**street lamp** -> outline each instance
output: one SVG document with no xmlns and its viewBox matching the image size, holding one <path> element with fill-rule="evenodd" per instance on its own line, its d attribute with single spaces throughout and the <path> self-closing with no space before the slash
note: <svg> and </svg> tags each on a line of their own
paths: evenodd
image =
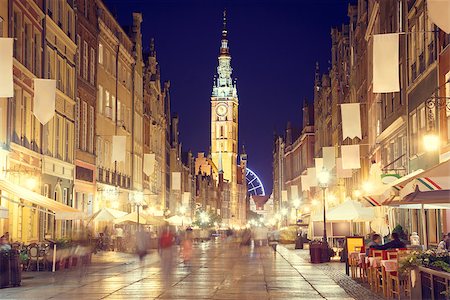
<svg viewBox="0 0 450 300">
<path fill-rule="evenodd" d="M 142 192 L 135 192 L 133 196 L 132 197 L 132 202 L 135 206 L 136 204 L 137 212 L 137 230 L 139 233 L 140 229 L 140 206 L 145 206 L 144 195 Z"/>
<path fill-rule="evenodd" d="M 298 216 L 298 209 L 300 205 L 301 201 L 299 198 L 292 200 L 293 207 L 295 208 L 295 221 L 297 224 Z"/>
<path fill-rule="evenodd" d="M 326 245 L 327 241 L 326 222 L 326 190 L 328 186 L 330 178 L 330 175 L 328 171 L 324 168 L 323 168 L 317 176 L 319 187 L 321 187 L 323 192 L 323 227 L 324 225 L 323 234 L 323 241 Z"/>
<path fill-rule="evenodd" d="M 181 215 L 182 223 L 182 227 L 184 227 L 184 216 L 187 210 L 185 206 L 181 206 L 179 209 L 179 211 Z"/>
<path fill-rule="evenodd" d="M 284 218 L 285 222 L 285 226 L 287 226 L 287 219 L 288 209 L 284 207 L 284 208 L 281 209 L 281 214 Z"/>
</svg>

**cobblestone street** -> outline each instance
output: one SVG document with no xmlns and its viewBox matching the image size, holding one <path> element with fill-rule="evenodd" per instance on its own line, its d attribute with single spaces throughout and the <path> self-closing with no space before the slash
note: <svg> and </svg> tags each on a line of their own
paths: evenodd
<svg viewBox="0 0 450 300">
<path fill-rule="evenodd" d="M 165 277 L 157 253 L 152 253 L 141 263 L 133 256 L 114 253 L 101 254 L 101 258 L 96 258 L 92 266 L 83 274 L 79 270 L 65 271 L 54 273 L 34 272 L 24 273 L 23 286 L 0 290 L 0 299 L 259 299 L 332 299 L 349 300 L 353 298 L 320 268 L 307 262 L 290 250 L 280 246 L 275 255 L 270 247 L 253 248 L 245 247 L 240 248 L 234 245 L 209 242 L 196 245 L 190 266 L 185 266 L 179 259 L 175 262 L 169 276 Z"/>
</svg>

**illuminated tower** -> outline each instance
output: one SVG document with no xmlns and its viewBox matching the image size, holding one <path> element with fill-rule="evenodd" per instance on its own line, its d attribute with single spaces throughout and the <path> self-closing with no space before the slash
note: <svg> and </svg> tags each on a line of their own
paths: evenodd
<svg viewBox="0 0 450 300">
<path fill-rule="evenodd" d="M 226 10 L 223 16 L 223 26 L 220 51 L 218 59 L 217 76 L 215 76 L 211 100 L 211 158 L 215 165 L 219 167 L 219 160 L 223 173 L 224 179 L 234 184 L 237 182 L 238 133 L 238 98 L 236 84 L 232 79 L 231 57 L 228 45 L 228 34 L 226 26 Z"/>
</svg>

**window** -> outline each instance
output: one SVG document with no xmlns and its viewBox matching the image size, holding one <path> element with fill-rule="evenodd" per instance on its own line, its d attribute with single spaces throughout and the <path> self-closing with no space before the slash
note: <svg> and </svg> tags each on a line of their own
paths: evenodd
<svg viewBox="0 0 450 300">
<path fill-rule="evenodd" d="M 3 37 L 3 18 L 0 17 L 0 37 Z"/>
<path fill-rule="evenodd" d="M 80 147 L 80 142 L 79 144 L 80 136 L 80 121 L 81 123 L 80 116 L 81 116 L 80 109 L 80 105 L 81 105 L 79 96 L 77 98 L 75 108 L 75 117 L 76 115 L 75 124 L 75 145 L 76 149 L 79 149 Z"/>
<path fill-rule="evenodd" d="M 94 122 L 95 118 L 94 113 L 94 108 L 93 106 L 89 106 L 89 127 L 88 146 L 88 150 L 90 153 L 94 153 Z"/>
<path fill-rule="evenodd" d="M 100 42 L 99 44 L 98 51 L 98 62 L 99 64 L 103 64 L 103 46 Z"/>
<path fill-rule="evenodd" d="M 32 70 L 32 40 L 33 42 L 32 33 L 32 27 L 30 23 L 26 21 L 25 23 L 24 30 L 24 65 L 30 70 Z"/>
<path fill-rule="evenodd" d="M 63 65 L 64 65 L 61 57 L 58 57 L 56 61 L 56 85 L 58 89 L 62 91 L 64 90 L 63 85 L 63 71 L 62 73 Z"/>
<path fill-rule="evenodd" d="M 115 109 L 116 105 L 115 100 L 115 96 L 111 96 L 111 106 L 112 114 L 111 112 L 112 118 L 112 120 L 115 121 L 116 119 L 116 113 Z"/>
<path fill-rule="evenodd" d="M 88 53 L 88 45 L 86 41 L 84 41 L 83 44 L 83 78 L 86 80 L 88 80 Z"/>
<path fill-rule="evenodd" d="M 76 39 L 77 50 L 76 53 L 76 63 L 77 73 L 79 77 L 81 74 L 81 50 L 80 52 L 81 44 L 81 39 L 79 34 L 77 34 Z"/>
<path fill-rule="evenodd" d="M 102 114 L 103 112 L 103 88 L 100 84 L 98 87 L 98 92 L 97 107 L 98 113 Z"/>
<path fill-rule="evenodd" d="M 90 83 L 93 84 L 94 84 L 95 72 L 95 51 L 91 46 L 90 53 L 90 74 L 89 79 L 90 77 Z"/>
<path fill-rule="evenodd" d="M 119 99 L 117 101 L 117 119 L 119 122 L 123 121 L 123 119 L 121 111 L 121 103 Z"/>
<path fill-rule="evenodd" d="M 14 10 L 13 15 L 13 31 L 12 36 L 16 39 L 13 44 L 13 50 L 14 56 L 17 60 L 21 61 L 21 41 L 22 43 L 21 35 L 22 21 L 21 17 L 21 13 L 18 11 Z"/>
<path fill-rule="evenodd" d="M 41 34 L 36 30 L 35 29 L 34 36 L 34 43 L 33 56 L 34 74 L 39 77 L 41 76 L 41 55 L 42 49 L 41 47 L 42 43 L 41 38 Z"/>
<path fill-rule="evenodd" d="M 445 97 L 447 97 L 446 100 L 446 111 L 447 131 L 447 141 L 450 142 L 450 111 L 449 106 L 450 108 L 450 72 L 448 72 L 445 76 Z"/>
<path fill-rule="evenodd" d="M 98 164 L 101 165 L 103 161 L 103 157 L 102 148 L 103 150 L 102 144 L 103 142 L 101 138 L 98 138 L 97 141 L 96 153 L 97 161 Z"/>
<path fill-rule="evenodd" d="M 418 142 L 418 132 L 417 115 L 415 111 L 410 115 L 410 116 L 411 138 L 410 136 L 411 146 L 411 150 L 410 148 L 411 153 L 410 154 L 412 155 L 417 154 L 418 148 L 417 150 Z"/>
<path fill-rule="evenodd" d="M 81 149 L 84 151 L 86 151 L 87 147 L 87 120 L 88 122 L 87 113 L 87 104 L 84 100 L 82 103 L 82 109 L 81 128 Z"/>
<path fill-rule="evenodd" d="M 54 154 L 55 152 L 56 158 L 61 158 L 62 153 L 60 145 L 61 141 L 61 133 L 62 129 L 61 122 L 62 121 L 60 116 L 56 116 L 55 118 L 54 116 L 55 124 L 55 146 L 54 144 L 55 149 Z"/>
</svg>

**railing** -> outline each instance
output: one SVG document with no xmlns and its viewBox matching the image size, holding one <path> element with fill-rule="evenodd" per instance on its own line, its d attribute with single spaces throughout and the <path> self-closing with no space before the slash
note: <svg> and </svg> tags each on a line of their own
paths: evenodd
<svg viewBox="0 0 450 300">
<path fill-rule="evenodd" d="M 447 293 L 450 285 L 450 273 L 439 271 L 424 267 L 419 267 L 418 270 L 419 271 L 420 289 L 416 289 L 411 295 L 414 300 L 414 297 L 418 297 L 422 299 L 429 299 L 433 300 L 442 299 L 449 299 L 443 294 Z M 422 295 L 417 295 L 418 292 Z"/>
</svg>

